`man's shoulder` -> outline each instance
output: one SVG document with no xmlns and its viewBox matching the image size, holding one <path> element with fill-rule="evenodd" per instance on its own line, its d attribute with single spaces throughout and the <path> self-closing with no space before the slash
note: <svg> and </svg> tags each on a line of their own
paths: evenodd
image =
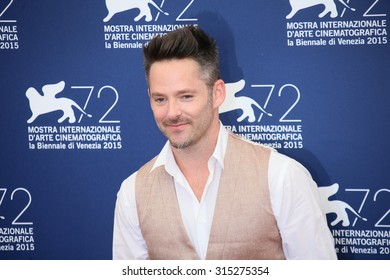
<svg viewBox="0 0 390 280">
<path fill-rule="evenodd" d="M 123 186 L 134 185 L 136 178 L 139 174 L 145 174 L 148 172 L 150 172 L 157 158 L 157 156 L 154 157 L 147 162 L 142 165 L 138 170 L 134 172 L 129 176 L 123 180 L 122 185 Z"/>
<path fill-rule="evenodd" d="M 271 152 L 270 158 L 269 169 L 269 177 L 285 178 L 289 177 L 290 178 L 294 178 L 302 176 L 304 177 L 311 178 L 311 175 L 307 168 L 299 161 L 293 158 L 283 154 L 275 151 L 276 152 Z"/>
<path fill-rule="evenodd" d="M 275 150 L 268 146 L 258 143 L 248 140 L 242 137 L 231 132 L 228 132 L 229 138 L 229 142 L 234 143 L 234 145 L 240 148 L 256 149 L 267 153 L 276 152 Z"/>
<path fill-rule="evenodd" d="M 151 171 L 158 157 L 159 156 L 155 156 L 155 157 L 151 159 L 138 169 L 137 174 L 144 174 Z"/>
</svg>

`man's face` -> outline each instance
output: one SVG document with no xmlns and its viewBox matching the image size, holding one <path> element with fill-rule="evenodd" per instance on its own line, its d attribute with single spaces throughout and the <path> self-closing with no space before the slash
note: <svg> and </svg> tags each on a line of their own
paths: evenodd
<svg viewBox="0 0 390 280">
<path fill-rule="evenodd" d="M 182 149 L 187 148 L 199 142 L 204 135 L 208 133 L 210 125 L 215 117 L 215 111 L 213 107 L 213 102 L 206 84 L 200 77 L 198 64 L 193 59 L 174 59 L 154 63 L 151 67 L 149 75 L 149 93 L 151 106 L 157 125 L 162 132 L 169 140 L 173 147 Z"/>
</svg>

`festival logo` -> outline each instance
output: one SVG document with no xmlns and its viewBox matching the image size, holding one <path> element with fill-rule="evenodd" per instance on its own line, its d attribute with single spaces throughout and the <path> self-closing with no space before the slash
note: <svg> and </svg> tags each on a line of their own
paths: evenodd
<svg viewBox="0 0 390 280">
<path fill-rule="evenodd" d="M 86 150 L 93 149 L 98 150 L 122 149 L 120 120 L 111 118 L 119 99 L 119 93 L 115 88 L 109 85 L 102 86 L 96 90 L 95 86 L 85 85 L 74 85 L 66 88 L 65 80 L 61 82 L 45 84 L 42 88 L 42 94 L 34 87 L 29 87 L 26 91 L 25 95 L 28 100 L 31 113 L 31 117 L 27 118 L 28 128 L 28 144 L 30 150 Z M 76 97 L 79 100 L 85 99 L 84 103 L 80 106 L 81 102 L 75 102 Z M 87 113 L 90 109 L 99 113 L 93 114 Z M 83 117 L 87 117 L 88 121 L 87 123 Z M 73 98 L 68 97 L 72 94 Z"/>
<path fill-rule="evenodd" d="M 65 83 L 66 82 L 62 81 L 56 84 L 49 84 L 42 87 L 43 96 L 34 87 L 30 87 L 26 92 L 26 96 L 29 100 L 30 108 L 32 112 L 32 116 L 27 121 L 27 123 L 31 123 L 40 115 L 56 111 L 62 111 L 63 115 L 62 117 L 58 119 L 58 123 L 62 123 L 63 121 L 67 119 L 69 123 L 74 123 L 76 119 L 73 107 L 79 110 L 83 114 L 91 118 L 91 115 L 86 113 L 78 104 L 71 99 L 63 97 L 61 98 L 56 98 L 56 95 L 63 91 L 65 87 Z"/>
<path fill-rule="evenodd" d="M 16 19 L 11 19 L 7 18 L 7 12 L 11 7 L 14 1 L 10 0 L 8 1 L 0 1 L 0 50 L 15 50 L 19 49 L 20 45 L 19 46 L 18 27 Z"/>
<path fill-rule="evenodd" d="M 149 23 L 153 18 L 151 9 L 149 5 L 153 6 L 158 12 L 166 15 L 170 15 L 163 11 L 161 7 L 157 5 L 154 1 L 150 0 L 106 0 L 106 6 L 108 11 L 108 15 L 102 20 L 107 23 L 115 14 L 133 9 L 139 9 L 139 15 L 134 18 L 134 21 L 138 21 L 143 18 Z"/>
<path fill-rule="evenodd" d="M 226 116 L 228 121 L 223 121 L 226 128 L 246 139 L 276 148 L 293 149 L 303 149 L 303 138 L 302 134 L 303 130 L 300 118 L 293 118 L 294 112 L 301 98 L 301 94 L 297 86 L 290 84 L 286 84 L 279 87 L 274 84 L 252 84 L 248 87 L 245 80 L 243 79 L 230 83 L 226 83 L 226 98 L 218 110 L 223 120 Z M 289 103 L 287 107 L 285 105 L 282 109 L 278 108 L 281 103 L 285 103 L 287 99 Z M 272 106 L 276 112 L 271 112 L 267 107 Z"/>
<path fill-rule="evenodd" d="M 341 258 L 347 254 L 373 255 L 377 258 L 389 259 L 390 255 L 390 210 L 387 203 L 390 195 L 390 189 L 380 189 L 376 191 L 368 188 L 347 188 L 342 193 L 339 184 L 336 183 L 329 186 L 321 186 L 318 188 L 320 196 L 320 200 L 321 208 L 327 216 L 330 228 L 335 241 L 336 251 Z M 346 200 L 354 200 L 355 207 L 351 206 Z M 371 214 L 370 220 L 361 213 Z M 342 195 L 346 195 L 345 199 L 338 199 Z M 368 208 L 370 209 L 370 213 L 363 210 Z"/>
<path fill-rule="evenodd" d="M 0 187 L 0 213 L 1 211 L 0 220 L 0 252 L 5 251 L 22 253 L 28 251 L 34 251 L 36 248 L 34 237 L 34 225 L 29 208 L 32 204 L 32 196 L 30 191 L 25 188 L 12 188 Z M 18 207 L 12 207 L 12 205 L 18 205 Z M 13 208 L 21 210 L 13 211 Z"/>
<path fill-rule="evenodd" d="M 287 46 L 292 47 L 324 47 L 361 45 L 383 45 L 388 43 L 387 14 L 384 0 L 370 0 L 362 2 L 355 2 L 344 0 L 289 0 L 291 11 L 286 15 L 287 23 L 286 21 Z M 319 6 L 324 6 L 324 9 L 319 14 L 315 14 Z"/>
<path fill-rule="evenodd" d="M 176 2 L 170 0 L 168 1 L 162 0 L 160 4 L 155 0 L 105 0 L 108 13 L 103 17 L 104 27 L 104 45 L 106 49 L 137 49 L 141 48 L 154 37 L 159 35 L 163 35 L 169 32 L 188 25 L 196 25 L 198 19 L 189 15 L 194 14 L 193 9 L 195 0 L 191 0 Z"/>
<path fill-rule="evenodd" d="M 330 197 L 337 193 L 339 189 L 339 185 L 337 183 L 330 186 L 319 187 L 319 191 L 321 199 L 321 206 L 323 210 L 327 214 L 335 214 L 335 218 L 330 224 L 334 226 L 341 222 L 342 227 L 347 227 L 351 224 L 347 210 L 351 213 L 356 217 L 363 220 L 363 221 L 367 221 L 367 219 L 362 217 L 359 213 L 355 211 L 353 207 L 352 207 L 347 203 L 343 201 L 339 200 L 329 200 Z"/>
<path fill-rule="evenodd" d="M 255 115 L 254 107 L 258 108 L 261 112 L 269 116 L 273 115 L 267 112 L 253 99 L 249 97 L 245 96 L 237 96 L 235 95 L 244 88 L 245 84 L 245 80 L 241 79 L 240 81 L 233 83 L 226 83 L 226 95 L 225 99 L 223 103 L 219 109 L 219 113 L 223 113 L 232 111 L 237 110 L 242 110 L 242 115 L 238 117 L 237 122 L 241 122 L 246 119 L 251 123 L 256 121 L 257 119 Z"/>
<path fill-rule="evenodd" d="M 318 16 L 320 18 L 324 17 L 325 15 L 330 14 L 330 18 L 334 18 L 338 16 L 338 12 L 335 1 L 333 0 L 290 0 L 291 10 L 291 11 L 286 17 L 287 19 L 291 19 L 297 12 L 303 9 L 311 8 L 311 7 L 322 4 L 325 8 Z M 357 11 L 353 8 L 352 8 L 348 5 L 342 0 L 338 0 L 338 2 L 342 4 L 345 8 L 347 8 L 352 11 Z"/>
</svg>

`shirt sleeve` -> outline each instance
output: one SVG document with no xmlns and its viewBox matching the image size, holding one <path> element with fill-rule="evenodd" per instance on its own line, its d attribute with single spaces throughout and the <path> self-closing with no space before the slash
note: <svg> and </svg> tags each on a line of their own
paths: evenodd
<svg viewBox="0 0 390 280">
<path fill-rule="evenodd" d="M 337 259 L 334 247 L 334 241 L 328 226 L 325 214 L 321 211 L 318 188 L 306 168 L 296 161 L 290 158 L 275 152 L 271 152 L 269 171 L 269 178 L 271 202 L 274 213 L 281 236 L 283 249 L 287 259 L 314 260 Z"/>
<path fill-rule="evenodd" d="M 117 195 L 114 218 L 113 241 L 113 260 L 141 260 L 148 259 L 147 247 L 142 235 L 138 220 L 138 216 L 135 199 L 135 179 L 136 173 L 135 173 L 121 183 L 121 187 Z"/>
</svg>

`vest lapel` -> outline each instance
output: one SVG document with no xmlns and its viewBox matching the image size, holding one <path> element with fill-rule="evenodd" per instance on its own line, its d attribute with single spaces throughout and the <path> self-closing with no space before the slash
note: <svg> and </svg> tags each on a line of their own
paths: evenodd
<svg viewBox="0 0 390 280">
<path fill-rule="evenodd" d="M 235 196 L 235 192 L 237 185 L 237 180 L 241 157 L 240 153 L 233 153 L 235 150 L 234 146 L 235 142 L 229 139 L 224 161 L 224 170 L 222 170 L 218 193 L 210 235 L 206 259 L 222 259 L 223 254 L 226 242 L 226 237 L 232 213 L 232 208 Z"/>
<path fill-rule="evenodd" d="M 167 225 L 174 241 L 175 239 L 176 248 L 182 257 L 182 259 L 199 259 L 193 246 L 188 236 L 183 223 L 180 210 L 178 205 L 176 193 L 172 177 L 164 171 L 165 172 L 160 172 L 159 181 L 161 193 L 163 204 L 163 208 L 165 212 Z"/>
</svg>

